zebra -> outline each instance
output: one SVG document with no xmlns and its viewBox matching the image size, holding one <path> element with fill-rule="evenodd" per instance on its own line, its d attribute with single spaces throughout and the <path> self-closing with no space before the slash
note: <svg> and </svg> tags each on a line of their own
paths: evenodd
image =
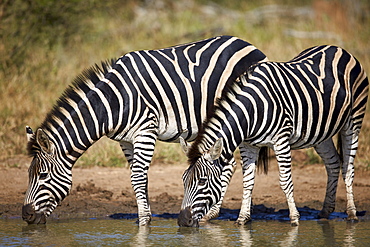
<svg viewBox="0 0 370 247">
<path fill-rule="evenodd" d="M 267 163 L 258 162 L 259 158 L 266 159 L 266 150 L 272 148 L 278 161 L 280 186 L 286 196 L 292 226 L 299 225 L 299 214 L 294 201 L 291 168 L 291 150 L 313 147 L 325 163 L 328 178 L 325 199 L 319 217 L 328 217 L 334 210 L 337 184 L 340 170 L 346 186 L 348 220 L 357 220 L 352 188 L 354 176 L 354 161 L 358 145 L 358 139 L 365 112 L 368 95 L 368 78 L 363 68 L 356 58 L 343 49 L 335 46 L 317 46 L 306 49 L 289 62 L 264 62 L 251 66 L 247 72 L 240 76 L 239 83 L 231 84 L 225 91 L 217 106 L 204 123 L 196 139 L 190 148 L 186 147 L 190 167 L 183 173 L 184 196 L 178 220 L 179 226 L 198 226 L 200 220 L 213 204 L 218 202 L 221 196 L 223 171 L 228 165 L 234 151 L 239 147 L 242 158 L 243 186 L 243 196 L 241 208 L 236 224 L 242 225 L 251 220 L 250 212 L 251 200 L 256 167 L 268 169 Z M 338 151 L 336 150 L 332 137 L 338 133 Z"/>
<path fill-rule="evenodd" d="M 30 127 L 26 127 L 28 142 L 28 152 L 33 159 L 29 168 L 29 183 L 22 211 L 22 218 L 29 223 L 46 223 L 46 219 L 71 190 L 72 182 L 72 167 L 80 156 L 92 145 L 103 136 L 118 141 L 131 169 L 131 183 L 137 199 L 139 225 L 147 225 L 151 219 L 151 212 L 148 197 L 148 186 L 147 173 L 153 154 L 156 140 L 167 142 L 178 142 L 180 136 L 189 141 L 194 140 L 203 121 L 226 85 L 230 84 L 252 64 L 267 60 L 266 56 L 253 45 L 236 37 L 230 36 L 218 36 L 213 38 L 157 50 L 131 51 L 117 60 L 103 61 L 101 66 L 96 65 L 84 71 L 66 90 L 49 113 L 39 128 L 34 132 Z"/>
</svg>

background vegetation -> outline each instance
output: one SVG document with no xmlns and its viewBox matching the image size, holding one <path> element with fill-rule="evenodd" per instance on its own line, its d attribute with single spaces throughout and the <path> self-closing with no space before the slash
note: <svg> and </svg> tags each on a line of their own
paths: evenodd
<svg viewBox="0 0 370 247">
<path fill-rule="evenodd" d="M 314 45 L 333 44 L 341 46 L 356 56 L 370 75 L 370 3 L 366 0 L 306 0 L 302 1 L 286 0 L 254 0 L 250 1 L 230 0 L 109 0 L 105 1 L 89 0 L 72 0 L 68 1 L 48 0 L 4 0 L 0 5 L 0 163 L 9 166 L 18 166 L 26 155 L 26 145 L 25 126 L 37 127 L 63 91 L 83 69 L 108 58 L 116 58 L 132 50 L 161 48 L 224 34 L 237 36 L 252 43 L 266 54 L 270 60 L 284 61 L 291 58 L 304 49 Z M 101 165 L 106 166 L 122 166 L 125 161 L 118 144 L 103 138 L 84 155 L 76 165 L 81 166 Z M 178 144 L 158 143 L 153 163 L 185 163 L 186 159 Z M 370 117 L 369 106 L 360 139 L 360 147 L 356 167 L 366 168 L 370 167 Z M 308 162 L 317 162 L 312 151 L 307 151 Z"/>
</svg>

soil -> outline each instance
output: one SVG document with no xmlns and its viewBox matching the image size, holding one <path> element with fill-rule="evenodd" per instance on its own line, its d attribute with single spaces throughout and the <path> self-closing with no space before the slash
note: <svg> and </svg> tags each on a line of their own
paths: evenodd
<svg viewBox="0 0 370 247">
<path fill-rule="evenodd" d="M 137 213 L 136 200 L 130 182 L 130 170 L 126 168 L 114 168 L 100 167 L 82 168 L 74 167 L 73 172 L 73 186 L 70 194 L 53 213 L 50 217 L 59 218 L 103 217 L 118 213 Z M 168 165 L 154 162 L 149 169 L 149 197 L 153 214 L 179 213 L 183 196 L 183 188 L 181 176 L 188 165 Z M 30 158 L 23 158 L 16 169 L 0 164 L 0 218 L 13 218 L 21 217 L 21 209 L 28 183 L 28 173 L 27 168 L 30 162 Z M 325 194 L 326 182 L 326 171 L 323 164 L 315 165 L 297 165 L 293 166 L 294 197 L 298 208 L 306 206 L 315 209 L 321 209 Z M 268 174 L 257 174 L 253 194 L 253 201 L 254 205 L 262 204 L 267 207 L 271 207 L 277 210 L 287 208 L 286 199 L 279 185 L 277 166 L 273 158 L 270 163 L 270 169 Z M 357 211 L 365 211 L 370 212 L 370 171 L 356 171 L 354 183 L 354 195 Z M 242 194 L 242 174 L 239 164 L 232 179 L 222 206 L 228 209 L 240 209 Z M 344 181 L 340 178 L 337 194 L 336 212 L 344 212 L 346 205 L 346 197 Z M 303 153 L 295 152 L 294 157 L 294 164 L 305 163 L 301 160 L 306 158 Z"/>
</svg>

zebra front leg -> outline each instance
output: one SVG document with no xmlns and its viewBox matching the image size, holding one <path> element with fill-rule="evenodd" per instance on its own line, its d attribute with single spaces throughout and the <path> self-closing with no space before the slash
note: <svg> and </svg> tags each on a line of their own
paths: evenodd
<svg viewBox="0 0 370 247">
<path fill-rule="evenodd" d="M 126 142 L 122 142 L 124 141 L 120 142 L 120 145 L 123 152 L 130 167 L 131 167 L 133 159 L 133 147 L 132 143 Z"/>
<path fill-rule="evenodd" d="M 137 202 L 138 210 L 138 222 L 140 226 L 148 225 L 151 220 L 151 213 L 150 206 L 148 198 L 148 180 L 147 175 L 148 165 L 138 162 L 134 160 L 134 161 L 131 167 L 131 183 L 135 193 Z"/>
<path fill-rule="evenodd" d="M 291 169 L 291 150 L 287 139 L 281 138 L 278 142 L 274 147 L 275 154 L 277 159 L 279 170 L 279 177 L 280 185 L 286 197 L 289 209 L 290 214 L 291 226 L 299 226 L 299 220 L 300 216 L 295 203 L 293 193 L 293 189 L 294 191 L 293 185 Z"/>
<path fill-rule="evenodd" d="M 153 140 L 149 136 L 143 135 L 137 138 L 136 137 L 134 144 L 123 142 L 121 144 L 122 149 L 130 165 L 131 173 L 131 183 L 136 197 L 138 209 L 138 222 L 140 226 L 148 225 L 151 220 L 151 212 L 148 194 L 148 179 L 147 174 L 149 167 L 151 159 L 153 155 L 155 143 L 155 139 Z"/>
<path fill-rule="evenodd" d="M 240 151 L 242 159 L 243 165 L 242 163 L 243 177 L 243 196 L 241 208 L 236 224 L 241 225 L 245 224 L 251 220 L 251 209 L 252 193 L 254 186 L 255 176 L 256 162 L 258 158 L 259 148 L 251 146 L 247 144 L 242 144 L 240 147 Z"/>
<path fill-rule="evenodd" d="M 123 151 L 130 166 L 131 174 L 131 183 L 135 193 L 138 207 L 138 221 L 139 225 L 146 225 L 150 223 L 151 217 L 150 206 L 148 201 L 147 188 L 147 169 L 142 169 L 146 165 L 142 166 L 134 159 L 133 150 L 134 149 L 133 144 L 127 142 L 121 142 L 120 144 Z"/>
<path fill-rule="evenodd" d="M 326 193 L 324 202 L 323 207 L 319 214 L 319 218 L 328 218 L 330 214 L 334 211 L 335 207 L 336 196 L 338 180 L 340 171 L 340 159 L 337 151 L 335 147 L 332 139 L 328 139 L 328 140 L 316 146 L 315 149 L 324 162 L 326 168 L 327 176 L 327 182 Z"/>
<path fill-rule="evenodd" d="M 347 201 L 347 207 L 346 211 L 348 216 L 346 220 L 357 221 L 358 219 L 356 215 L 356 209 L 354 201 L 353 190 L 353 186 L 352 188 L 354 177 L 354 161 L 356 153 L 358 146 L 358 132 L 354 131 L 350 128 L 344 130 L 339 134 L 341 134 L 342 146 L 341 145 L 343 158 L 342 169 L 342 174 L 344 182 L 346 187 Z"/>
<path fill-rule="evenodd" d="M 207 213 L 200 221 L 200 222 L 204 222 L 203 223 L 215 218 L 217 218 L 219 215 L 220 210 L 222 203 L 223 198 L 221 198 L 221 200 L 217 203 L 211 207 L 211 208 Z"/>
<path fill-rule="evenodd" d="M 222 190 L 220 200 L 214 205 L 211 208 L 208 212 L 201 220 L 203 222 L 208 221 L 210 220 L 218 217 L 223 200 L 229 184 L 232 177 L 235 171 L 236 165 L 235 159 L 233 158 L 232 158 L 227 165 L 224 166 L 222 173 L 221 184 L 222 182 Z"/>
</svg>

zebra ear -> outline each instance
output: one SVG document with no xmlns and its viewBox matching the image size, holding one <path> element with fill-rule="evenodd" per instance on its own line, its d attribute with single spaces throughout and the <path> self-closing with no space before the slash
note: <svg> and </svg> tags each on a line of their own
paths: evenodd
<svg viewBox="0 0 370 247">
<path fill-rule="evenodd" d="M 29 142 L 34 134 L 32 129 L 28 126 L 26 126 L 26 130 L 27 140 Z"/>
<path fill-rule="evenodd" d="M 180 144 L 184 153 L 187 155 L 190 147 L 191 145 L 187 142 L 186 141 L 183 137 L 180 136 L 179 140 L 180 142 Z"/>
<path fill-rule="evenodd" d="M 37 143 L 40 147 L 42 151 L 47 153 L 50 154 L 51 154 L 51 144 L 48 137 L 45 133 L 40 127 L 36 132 L 36 141 Z"/>
<path fill-rule="evenodd" d="M 211 147 L 206 156 L 206 159 L 209 161 L 213 161 L 219 158 L 221 155 L 223 148 L 223 138 L 218 138 L 220 139 L 216 140 L 215 144 Z"/>
</svg>

